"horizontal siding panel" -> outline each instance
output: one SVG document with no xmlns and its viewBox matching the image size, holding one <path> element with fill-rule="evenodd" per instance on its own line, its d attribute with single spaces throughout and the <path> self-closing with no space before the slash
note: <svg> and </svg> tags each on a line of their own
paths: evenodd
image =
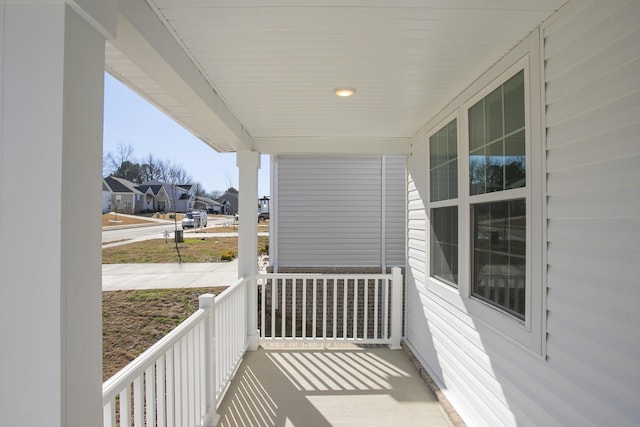
<svg viewBox="0 0 640 427">
<path fill-rule="evenodd" d="M 547 194 L 551 196 L 566 194 L 613 190 L 623 188 L 640 187 L 640 152 L 637 155 L 605 162 L 593 164 L 587 166 L 561 171 L 548 175 L 547 188 Z"/>
<path fill-rule="evenodd" d="M 640 258 L 640 250 L 629 249 L 603 245 L 599 246 L 573 245 L 554 242 L 550 242 L 548 246 L 548 264 L 552 266 L 556 265 L 574 270 L 581 270 L 604 274 L 618 279 L 627 280 L 632 280 L 638 277 L 637 265 Z"/>
<path fill-rule="evenodd" d="M 408 205 L 408 209 L 412 214 L 417 215 L 421 214 L 426 216 L 426 211 L 424 207 L 424 204 L 422 200 L 411 200 L 410 198 Z"/>
<path fill-rule="evenodd" d="M 622 189 L 574 194 L 548 197 L 548 216 L 550 219 L 559 218 L 569 219 L 573 218 L 577 219 L 594 218 L 630 218 L 640 216 L 640 188 L 626 188 Z"/>
<path fill-rule="evenodd" d="M 587 112 L 576 112 L 568 117 L 566 121 L 553 127 L 549 127 L 547 131 L 547 149 L 552 150 L 557 147 L 580 140 L 588 136 L 593 135 L 602 134 L 611 130 L 626 127 L 638 123 L 640 116 L 640 104 L 638 100 L 639 93 L 635 87 L 630 92 L 629 96 L 616 100 L 608 104 Z"/>
<path fill-rule="evenodd" d="M 631 357 L 627 354 L 618 352 L 613 349 L 598 345 L 597 337 L 590 338 L 573 330 L 567 323 L 555 322 L 550 317 L 549 326 L 548 348 L 550 360 L 552 360 L 555 349 L 557 348 L 564 352 L 575 355 L 575 357 L 581 360 L 586 364 L 594 369 L 598 367 L 606 367 L 606 371 L 611 378 L 621 378 L 629 377 L 632 383 L 636 383 L 640 380 L 637 369 L 633 370 L 632 366 L 637 368 L 637 357 Z M 611 387 L 611 380 L 607 383 L 601 385 L 612 391 L 617 387 Z"/>
<path fill-rule="evenodd" d="M 558 55 L 559 52 L 565 52 L 570 49 L 575 42 L 580 39 L 594 27 L 598 26 L 613 11 L 617 11 L 629 2 L 629 0 L 609 0 L 605 2 L 594 0 L 587 1 L 583 0 L 574 4 L 570 13 L 560 14 L 560 17 L 553 20 L 545 29 L 545 54 L 549 57 Z M 567 34 L 571 34 L 571 37 L 562 37 Z"/>
<path fill-rule="evenodd" d="M 552 102 L 548 103 L 546 120 L 548 126 L 552 127 L 567 120 L 567 118 L 578 112 L 593 110 L 609 103 L 613 100 L 620 99 L 631 95 L 640 89 L 640 60 L 636 60 L 618 69 L 611 71 L 586 85 L 582 88 Z"/>
<path fill-rule="evenodd" d="M 610 425 L 623 426 L 630 426 L 637 425 L 637 421 L 640 417 L 640 411 L 637 404 L 639 400 L 637 389 L 637 384 L 632 383 L 624 384 L 619 382 L 612 386 L 612 378 L 608 373 L 604 373 L 599 369 L 594 369 L 590 363 L 576 357 L 575 348 L 565 352 L 562 348 L 554 347 L 553 356 L 549 358 L 551 373 L 557 377 L 566 378 L 566 392 L 562 397 L 577 407 L 591 408 L 590 414 L 589 425 L 600 426 Z M 602 397 L 603 390 L 616 390 L 613 394 L 615 398 L 604 401 Z"/>
<path fill-rule="evenodd" d="M 414 259 L 408 258 L 407 281 L 413 282 L 419 287 L 424 285 L 425 279 L 426 277 L 423 270 L 422 272 L 420 263 Z"/>
<path fill-rule="evenodd" d="M 551 291 L 548 302 L 549 318 L 549 332 L 556 331 L 560 328 L 570 329 L 577 335 L 581 335 L 587 340 L 595 341 L 589 348 L 595 352 L 600 352 L 604 354 L 613 353 L 624 355 L 640 354 L 640 345 L 637 341 L 640 336 L 640 332 L 631 335 L 625 329 L 626 323 L 637 316 L 625 316 L 616 310 L 612 313 L 601 311 L 597 304 L 592 301 L 585 303 L 584 307 L 592 307 L 593 313 L 588 316 L 584 316 L 584 310 L 576 307 L 583 301 L 576 299 L 562 299 L 564 295 Z M 640 375 L 638 379 L 640 384 Z"/>
<path fill-rule="evenodd" d="M 638 34 L 639 29 L 627 34 L 622 38 L 617 40 L 608 47 L 610 53 L 606 61 L 601 61 L 600 56 L 591 56 L 586 58 L 582 58 L 578 66 L 572 68 L 570 73 L 565 73 L 558 76 L 548 83 L 547 88 L 547 96 L 546 101 L 551 104 L 562 98 L 577 91 L 581 91 L 586 86 L 602 77 L 602 76 L 624 67 L 630 64 L 629 58 L 636 58 L 640 57 L 640 47 L 637 42 Z"/>
<path fill-rule="evenodd" d="M 619 248 L 626 248 L 640 250 L 640 218 L 636 217 L 634 218 L 620 218 L 613 221 L 609 219 L 550 219 L 548 222 L 548 241 L 556 243 L 562 243 L 576 245 L 601 245 L 605 242 L 612 244 Z"/>
<path fill-rule="evenodd" d="M 609 276 L 600 272 L 595 273 L 587 271 L 565 268 L 558 266 L 550 266 L 548 286 L 555 295 L 560 294 L 573 295 L 574 302 L 587 305 L 589 308 L 593 308 L 593 304 L 598 304 L 597 312 L 608 314 L 610 310 L 618 311 L 623 315 L 629 316 L 629 319 L 637 318 L 640 314 L 637 303 L 640 298 L 640 278 L 636 277 L 629 280 L 614 280 Z M 589 303 L 583 300 L 590 300 Z"/>
<path fill-rule="evenodd" d="M 591 21 L 594 25 L 577 38 L 573 37 L 572 43 L 566 49 L 554 52 L 545 51 L 547 55 L 554 53 L 554 56 L 547 56 L 546 77 L 549 82 L 553 82 L 560 75 L 573 72 L 574 67 L 580 66 L 584 59 L 596 56 L 604 59 L 608 58 L 610 45 L 639 27 L 640 19 L 640 13 L 633 0 L 626 3 L 623 7 L 616 9 L 616 3 L 607 8 L 606 13 L 598 13 L 596 9 L 590 9 L 589 14 L 593 17 Z M 546 37 L 546 43 L 555 44 L 554 35 Z M 563 36 L 568 29 L 564 29 L 559 32 Z M 566 43 L 566 39 L 560 43 Z"/>
<path fill-rule="evenodd" d="M 573 379 L 575 384 L 580 384 L 589 389 L 594 389 L 601 393 L 603 389 L 612 390 L 616 390 L 616 408 L 620 402 L 624 402 L 623 405 L 628 407 L 637 403 L 640 399 L 640 393 L 637 387 L 638 381 L 638 377 L 637 373 L 633 372 L 629 375 L 623 370 L 617 369 L 618 375 L 612 374 L 609 370 L 597 369 L 593 369 L 593 362 L 591 361 L 580 352 L 575 351 L 575 347 L 570 345 L 560 346 L 552 344 L 551 349 L 552 351 L 548 357 L 550 368 L 556 376 L 560 373 L 560 369 L 565 370 L 567 375 Z M 600 349 L 596 347 L 592 350 L 596 352 Z M 589 372 L 589 375 L 584 375 L 584 372 Z M 640 409 L 636 407 L 636 411 Z"/>
<path fill-rule="evenodd" d="M 640 152 L 640 146 L 637 141 L 640 134 L 640 120 L 629 125 L 594 135 L 586 135 L 581 139 L 573 143 L 556 147 L 548 153 L 547 164 L 547 173 L 552 174 L 560 171 L 578 168 L 595 163 L 624 158 L 631 156 L 637 156 Z"/>
</svg>

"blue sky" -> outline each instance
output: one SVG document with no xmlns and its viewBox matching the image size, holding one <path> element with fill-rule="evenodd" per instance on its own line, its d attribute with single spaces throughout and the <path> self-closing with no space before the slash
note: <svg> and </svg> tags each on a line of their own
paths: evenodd
<svg viewBox="0 0 640 427">
<path fill-rule="evenodd" d="M 162 112 L 105 72 L 105 89 L 103 153 L 116 152 L 119 144 L 130 145 L 134 148 L 134 156 L 139 162 L 150 153 L 156 158 L 181 164 L 194 180 L 201 183 L 207 191 L 217 190 L 224 191 L 230 186 L 238 188 L 238 172 L 235 153 L 218 153 L 186 130 Z M 262 156 L 259 177 L 259 196 L 269 195 L 269 156 Z"/>
</svg>

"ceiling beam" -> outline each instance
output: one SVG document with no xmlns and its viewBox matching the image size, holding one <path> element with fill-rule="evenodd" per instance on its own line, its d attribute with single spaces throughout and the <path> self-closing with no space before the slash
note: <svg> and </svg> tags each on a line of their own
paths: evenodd
<svg viewBox="0 0 640 427">
<path fill-rule="evenodd" d="M 206 136 L 194 131 L 206 143 L 219 151 L 250 151 L 254 141 L 204 76 L 147 3 L 143 0 L 119 1 L 117 37 L 110 41 L 114 47 L 125 55 L 133 62 L 150 78 L 181 104 L 185 109 L 203 125 L 210 129 Z M 181 117 L 163 106 L 159 106 L 188 130 L 190 125 L 180 122 Z M 154 98 L 143 94 L 148 100 Z M 135 85 L 136 81 L 126 80 Z M 140 90 L 134 86 L 132 90 Z"/>
<path fill-rule="evenodd" d="M 254 150 L 266 154 L 358 154 L 408 154 L 410 151 L 410 138 L 379 138 L 357 137 L 290 137 L 286 138 L 254 138 Z"/>
</svg>

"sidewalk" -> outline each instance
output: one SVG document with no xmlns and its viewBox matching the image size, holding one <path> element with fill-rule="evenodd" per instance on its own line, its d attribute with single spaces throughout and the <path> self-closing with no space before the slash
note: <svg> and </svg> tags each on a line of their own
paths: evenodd
<svg viewBox="0 0 640 427">
<path fill-rule="evenodd" d="M 102 291 L 123 290 L 157 289 L 222 286 L 227 286 L 237 282 L 238 259 L 230 262 L 218 263 L 185 263 L 179 264 L 175 263 L 155 264 L 102 264 Z"/>
</svg>

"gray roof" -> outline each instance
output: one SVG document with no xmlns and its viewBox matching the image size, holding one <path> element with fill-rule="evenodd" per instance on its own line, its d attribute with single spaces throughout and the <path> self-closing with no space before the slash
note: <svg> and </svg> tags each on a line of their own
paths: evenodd
<svg viewBox="0 0 640 427">
<path fill-rule="evenodd" d="M 123 193 L 142 194 L 136 187 L 137 185 L 125 179 L 111 176 L 104 178 L 104 180 L 113 193 Z"/>
<path fill-rule="evenodd" d="M 218 202 L 208 197 L 202 196 L 198 196 L 194 199 L 197 201 L 204 203 L 208 205 L 215 206 L 220 206 L 222 205 Z"/>
</svg>

